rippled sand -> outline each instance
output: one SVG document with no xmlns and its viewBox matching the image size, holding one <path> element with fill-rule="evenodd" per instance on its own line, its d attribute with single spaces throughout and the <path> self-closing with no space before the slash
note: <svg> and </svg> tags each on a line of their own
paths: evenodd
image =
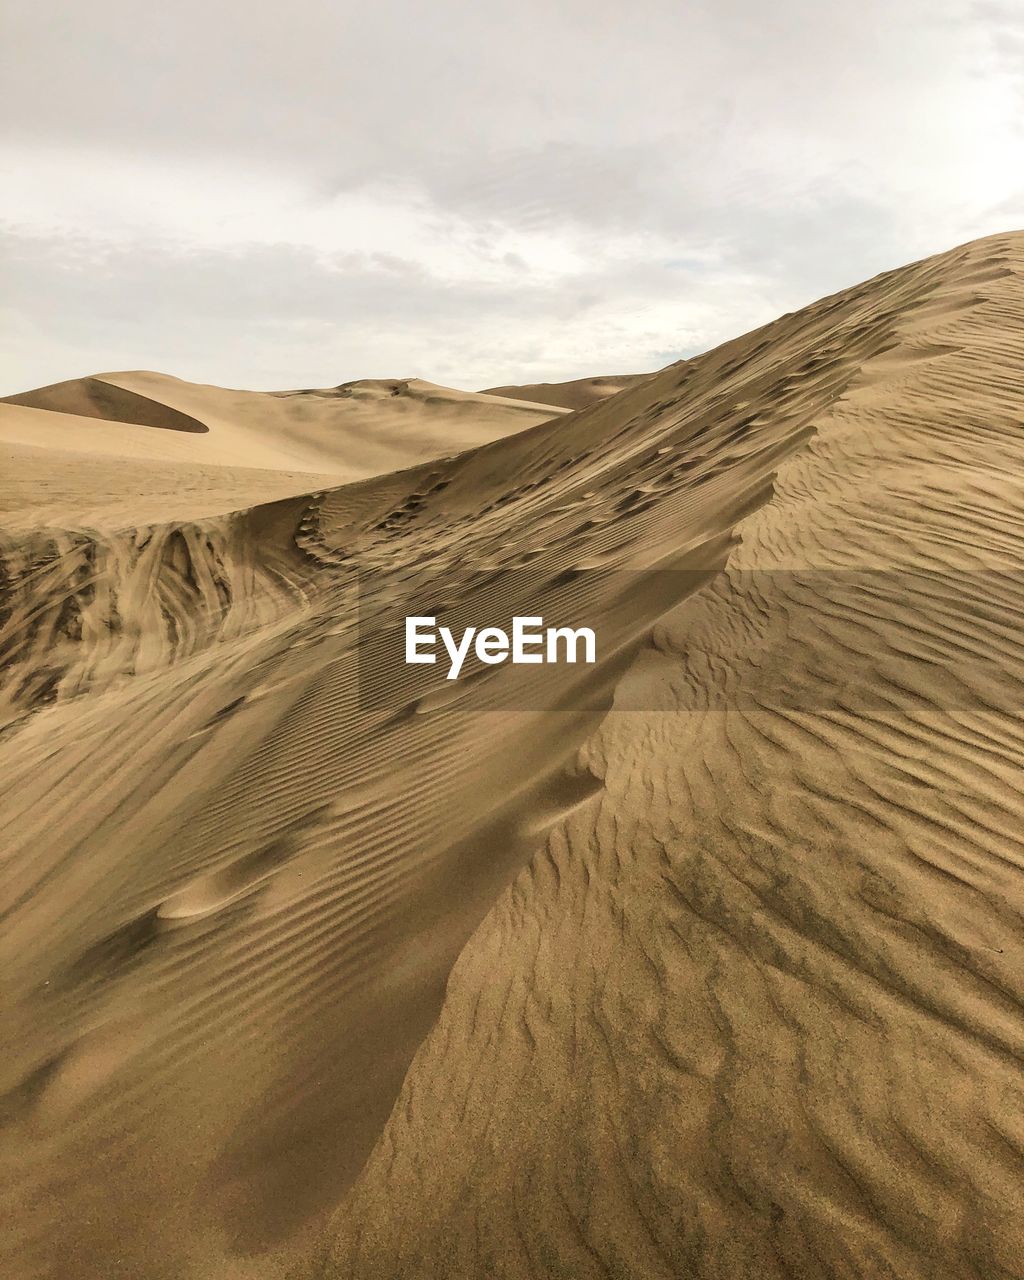
<svg viewBox="0 0 1024 1280">
<path fill-rule="evenodd" d="M 462 410 L 440 460 L 359 458 L 359 442 L 391 391 L 328 450 L 316 421 L 276 431 L 256 406 L 202 415 L 181 391 L 170 406 L 210 429 L 97 419 L 84 400 L 0 407 L 0 424 L 18 415 L 3 561 L 4 1000 L 2 1273 L 16 1280 L 475 1277 L 994 1279 L 1024 1276 L 1024 1076 L 1020 678 L 1024 672 L 1024 235 L 988 238 L 870 281 L 573 411 L 487 421 L 488 440 L 462 453 L 475 410 Z M 388 610 L 407 598 L 472 618 L 505 608 L 598 619 L 601 664 L 529 673 L 493 667 L 443 694 L 420 668 L 402 668 L 379 700 L 364 695 Z M 56 448 L 64 492 L 34 510 L 28 478 Z M 254 439 L 232 467 L 194 451 Z M 200 469 L 207 478 L 176 494 L 166 465 Z M 54 438 L 32 436 L 24 415 L 43 415 Z"/>
</svg>

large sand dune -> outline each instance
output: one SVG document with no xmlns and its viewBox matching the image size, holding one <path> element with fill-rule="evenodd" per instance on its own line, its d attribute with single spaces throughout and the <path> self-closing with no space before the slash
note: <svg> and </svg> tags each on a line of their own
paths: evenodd
<svg viewBox="0 0 1024 1280">
<path fill-rule="evenodd" d="M 29 519 L 29 494 L 3 547 L 3 934 L 2 1273 L 18 1280 L 461 1277 L 990 1278 L 1024 1276 L 1021 762 L 1024 436 L 1024 236 L 998 236 L 879 277 L 578 410 L 439 460 L 364 479 L 173 510 L 167 483 L 149 498 L 136 454 L 137 517 Z M 469 620 L 514 610 L 595 619 L 603 644 L 598 667 L 488 668 L 447 689 L 419 668 L 383 666 L 387 618 L 406 601 Z M 255 442 L 233 465 L 329 475 L 316 432 L 146 389 L 153 374 L 115 380 L 210 429 L 139 423 L 131 430 L 170 439 Z M 2 409 L 116 431 L 93 393 Z M 76 482 L 69 462 L 67 502 L 85 503 L 103 468 Z M 475 428 L 467 412 L 435 452 L 452 454 Z M 45 455 L 50 440 L 17 438 L 11 446 Z"/>
</svg>

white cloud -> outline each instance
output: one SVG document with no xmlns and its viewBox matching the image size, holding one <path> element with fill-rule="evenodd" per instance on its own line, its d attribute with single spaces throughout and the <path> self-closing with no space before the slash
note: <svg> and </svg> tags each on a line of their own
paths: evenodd
<svg viewBox="0 0 1024 1280">
<path fill-rule="evenodd" d="M 647 367 L 721 339 L 872 273 L 1011 223 L 1023 213 L 1024 24 L 1015 5 L 948 0 L 866 0 L 854 9 L 794 0 L 768 6 L 752 0 L 640 0 L 632 7 L 579 1 L 502 7 L 441 0 L 425 14 L 407 0 L 388 0 L 359 12 L 324 0 L 298 0 L 286 7 L 188 1 L 141 13 L 125 0 L 98 0 L 88 5 L 16 7 L 3 70 L 6 250 L 4 391 L 104 367 L 155 366 L 183 376 L 259 387 L 411 372 L 464 385 Z"/>
</svg>

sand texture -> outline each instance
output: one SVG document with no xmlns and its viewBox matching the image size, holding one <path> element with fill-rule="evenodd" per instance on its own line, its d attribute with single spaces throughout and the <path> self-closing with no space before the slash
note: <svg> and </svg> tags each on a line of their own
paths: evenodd
<svg viewBox="0 0 1024 1280">
<path fill-rule="evenodd" d="M 0 575 L 3 1054 L 0 1064 L 0 1274 L 13 1280 L 478 1280 L 793 1280 L 1017 1280 L 1024 1275 L 1024 912 L 1021 691 L 1024 674 L 1024 235 L 992 237 L 879 277 L 598 399 L 541 405 L 448 391 L 411 381 L 272 396 L 195 387 L 151 374 L 103 375 L 0 403 L 6 449 Z M 596 618 L 603 645 L 597 667 L 483 668 L 445 688 L 423 667 L 386 668 L 387 619 L 408 600 L 469 620 L 508 610 Z"/>
</svg>

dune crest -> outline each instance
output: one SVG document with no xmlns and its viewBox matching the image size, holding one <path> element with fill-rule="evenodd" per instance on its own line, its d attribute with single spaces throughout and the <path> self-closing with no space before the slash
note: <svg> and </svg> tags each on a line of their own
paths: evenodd
<svg viewBox="0 0 1024 1280">
<path fill-rule="evenodd" d="M 101 375 L 56 384 L 4 398 L 5 403 L 105 421 L 137 424 L 164 430 L 203 433 L 210 429 L 204 422 L 161 401 L 119 384 L 110 377 Z"/>
</svg>

